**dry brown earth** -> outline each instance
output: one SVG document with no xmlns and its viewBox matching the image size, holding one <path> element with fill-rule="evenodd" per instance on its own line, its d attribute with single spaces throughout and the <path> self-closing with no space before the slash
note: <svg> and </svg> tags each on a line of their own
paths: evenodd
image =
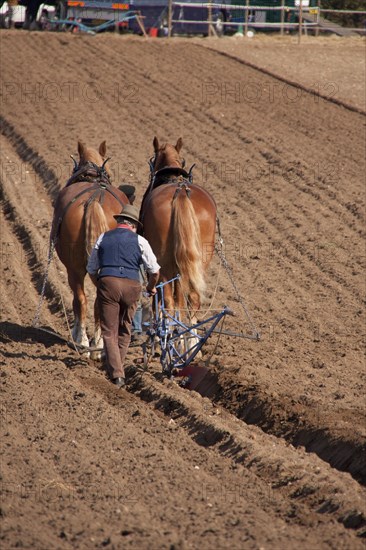
<svg viewBox="0 0 366 550">
<path fill-rule="evenodd" d="M 216 50 L 235 57 L 269 72 L 308 88 L 328 98 L 344 102 L 365 112 L 366 106 L 366 92 L 365 88 L 366 72 L 365 53 L 366 55 L 365 40 L 359 37 L 343 38 L 335 35 L 326 37 L 302 37 L 300 45 L 297 36 L 281 36 L 259 34 L 255 38 L 227 37 L 220 39 L 211 38 L 202 42 L 208 47 L 212 47 Z M 279 82 L 275 86 L 272 82 L 273 94 L 282 95 L 289 100 L 293 99 L 296 104 L 296 95 Z M 271 99 L 269 92 L 267 98 Z"/>
</svg>

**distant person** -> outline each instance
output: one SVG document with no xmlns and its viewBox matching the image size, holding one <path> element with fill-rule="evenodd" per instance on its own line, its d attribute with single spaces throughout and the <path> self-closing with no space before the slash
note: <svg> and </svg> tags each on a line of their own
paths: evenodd
<svg viewBox="0 0 366 550">
<path fill-rule="evenodd" d="M 26 9 L 25 20 L 23 25 L 23 29 L 36 30 L 38 29 L 37 18 L 38 11 L 42 3 L 42 0 L 25 0 Z"/>
<path fill-rule="evenodd" d="M 14 28 L 14 20 L 13 22 L 14 14 L 14 10 L 18 5 L 18 0 L 9 0 L 7 1 L 8 5 L 8 13 L 7 11 L 8 17 L 8 28 Z M 0 3 L 0 8 L 2 7 L 5 2 L 5 0 L 1 0 Z"/>
</svg>

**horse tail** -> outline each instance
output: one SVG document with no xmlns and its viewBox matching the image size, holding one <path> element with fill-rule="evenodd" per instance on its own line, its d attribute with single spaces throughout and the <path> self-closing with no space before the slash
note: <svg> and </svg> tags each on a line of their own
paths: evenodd
<svg viewBox="0 0 366 550">
<path fill-rule="evenodd" d="M 172 210 L 173 248 L 176 265 L 181 278 L 182 290 L 186 293 L 196 292 L 201 301 L 206 288 L 202 257 L 202 252 L 201 233 L 199 223 L 194 209 L 192 203 L 185 190 L 179 190 L 173 199 Z"/>
<path fill-rule="evenodd" d="M 109 230 L 109 228 L 105 214 L 101 205 L 98 201 L 95 200 L 86 205 L 84 220 L 85 226 L 85 245 L 87 254 L 90 255 L 92 249 L 96 241 L 100 234 Z"/>
</svg>

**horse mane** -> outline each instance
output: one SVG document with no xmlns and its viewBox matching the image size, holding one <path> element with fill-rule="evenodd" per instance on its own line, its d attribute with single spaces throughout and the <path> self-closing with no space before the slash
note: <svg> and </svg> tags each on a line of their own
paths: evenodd
<svg viewBox="0 0 366 550">
<path fill-rule="evenodd" d="M 82 159 L 80 159 L 80 164 L 82 164 L 82 161 L 87 162 L 92 162 L 97 165 L 101 165 L 103 162 L 103 160 L 99 153 L 94 149 L 92 148 L 85 148 L 84 153 Z"/>
<path fill-rule="evenodd" d="M 167 143 L 159 147 L 158 155 L 156 164 L 160 165 L 160 161 L 159 157 L 160 155 L 164 156 L 165 160 L 162 164 L 161 168 L 168 166 L 172 167 L 177 166 L 181 167 L 181 159 L 179 154 L 175 146 Z"/>
</svg>

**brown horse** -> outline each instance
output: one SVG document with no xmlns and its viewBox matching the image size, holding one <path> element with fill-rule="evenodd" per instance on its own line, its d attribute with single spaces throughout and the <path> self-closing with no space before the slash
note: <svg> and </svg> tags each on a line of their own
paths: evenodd
<svg viewBox="0 0 366 550">
<path fill-rule="evenodd" d="M 166 282 L 180 273 L 181 278 L 178 284 L 165 286 L 165 306 L 171 310 L 182 311 L 186 301 L 190 317 L 195 317 L 195 313 L 200 307 L 205 288 L 205 274 L 212 257 L 214 249 L 216 222 L 216 205 L 214 199 L 205 189 L 192 183 L 191 173 L 185 172 L 180 154 L 183 139 L 179 138 L 175 146 L 168 144 L 160 146 L 156 136 L 153 141 L 155 155 L 151 163 L 151 181 L 143 199 L 140 216 L 144 227 L 144 235 L 150 243 L 161 267 L 160 282 Z"/>
<path fill-rule="evenodd" d="M 51 242 L 54 246 L 61 261 L 67 269 L 68 281 L 74 296 L 73 300 L 74 322 L 72 334 L 75 343 L 85 346 L 89 345 L 86 329 L 87 303 L 84 288 L 84 282 L 88 257 L 94 244 L 101 233 L 116 227 L 116 222 L 113 216 L 121 211 L 124 204 L 128 203 L 127 197 L 118 189 L 111 185 L 109 172 L 105 165 L 107 161 L 106 156 L 106 144 L 104 140 L 99 147 L 99 152 L 78 142 L 79 164 L 74 160 L 75 165 L 73 173 L 66 185 L 60 192 L 56 201 L 51 234 Z M 96 301 L 94 306 L 95 324 L 94 345 L 98 346 L 102 344 L 98 310 Z"/>
</svg>

